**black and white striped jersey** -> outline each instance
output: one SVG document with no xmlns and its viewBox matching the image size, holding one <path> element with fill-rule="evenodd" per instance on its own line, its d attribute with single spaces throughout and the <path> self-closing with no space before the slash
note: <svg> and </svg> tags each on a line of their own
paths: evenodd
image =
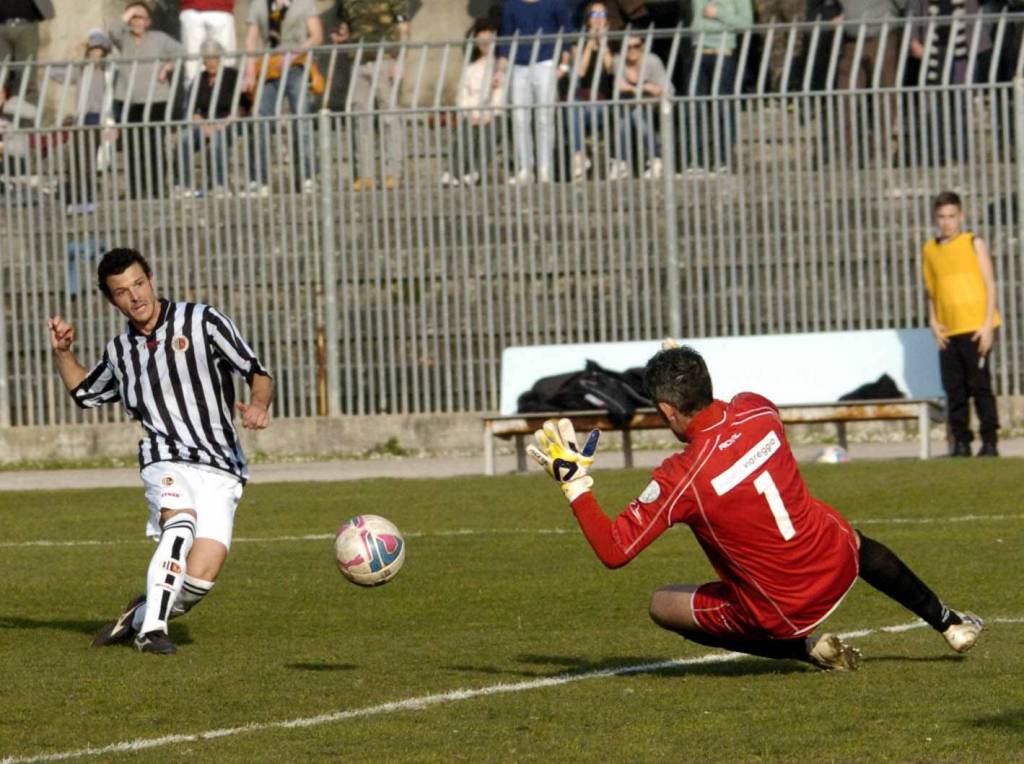
<svg viewBox="0 0 1024 764">
<path fill-rule="evenodd" d="M 230 320 L 208 305 L 160 300 L 160 319 L 151 335 L 144 335 L 129 324 L 126 330 L 108 343 L 100 361 L 71 393 L 77 404 L 85 409 L 120 400 L 128 414 L 141 423 L 146 433 L 139 445 L 140 469 L 158 461 L 175 461 L 205 465 L 229 472 L 244 480 L 248 478 L 247 464 L 232 420 L 235 402 L 233 375 L 238 374 L 251 383 L 253 375 L 270 375 Z"/>
</svg>

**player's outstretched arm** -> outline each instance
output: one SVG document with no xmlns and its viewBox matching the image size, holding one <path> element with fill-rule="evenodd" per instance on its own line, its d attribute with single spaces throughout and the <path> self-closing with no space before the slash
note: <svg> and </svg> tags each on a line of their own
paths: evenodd
<svg viewBox="0 0 1024 764">
<path fill-rule="evenodd" d="M 557 421 L 549 420 L 544 423 L 542 430 L 536 431 L 535 436 L 538 445 L 529 445 L 527 451 L 559 484 L 565 496 L 571 503 L 584 492 L 589 492 L 593 484 L 593 480 L 588 473 L 589 467 L 593 464 L 600 433 L 597 429 L 591 431 L 582 447 L 578 447 L 575 430 L 570 420 L 564 418 Z"/>
<path fill-rule="evenodd" d="M 254 374 L 252 377 L 250 403 L 236 402 L 236 408 L 241 414 L 241 425 L 248 429 L 265 429 L 270 423 L 269 408 L 272 400 L 273 386 L 272 378 L 262 374 Z"/>
<path fill-rule="evenodd" d="M 75 338 L 75 328 L 58 314 L 50 318 L 47 322 L 51 347 L 54 357 L 56 367 L 68 392 L 75 390 L 88 375 L 87 371 L 76 358 L 71 348 Z"/>
</svg>

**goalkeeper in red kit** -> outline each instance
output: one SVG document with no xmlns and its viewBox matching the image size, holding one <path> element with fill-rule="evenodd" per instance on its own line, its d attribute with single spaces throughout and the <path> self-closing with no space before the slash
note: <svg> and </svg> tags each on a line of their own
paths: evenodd
<svg viewBox="0 0 1024 764">
<path fill-rule="evenodd" d="M 570 420 L 547 421 L 529 452 L 561 485 L 583 532 L 598 557 L 609 569 L 624 566 L 673 524 L 688 524 L 721 580 L 702 584 L 668 584 L 653 593 L 649 613 L 656 624 L 700 644 L 768 658 L 801 660 L 826 669 L 857 669 L 861 653 L 834 634 L 811 634 L 840 603 L 858 576 L 920 617 L 940 633 L 956 652 L 966 652 L 975 644 L 984 624 L 976 615 L 950 610 L 890 549 L 853 528 L 840 513 L 808 492 L 786 439 L 778 409 L 766 397 L 743 392 L 728 402 L 713 399 L 711 378 L 702 357 L 689 347 L 672 347 L 659 352 L 647 363 L 645 377 L 648 391 L 672 432 L 689 447 L 669 457 L 654 471 L 649 485 L 613 520 L 609 520 L 590 491 L 594 481 L 587 471 L 593 462 L 599 434 L 595 429 L 580 448 Z"/>
</svg>

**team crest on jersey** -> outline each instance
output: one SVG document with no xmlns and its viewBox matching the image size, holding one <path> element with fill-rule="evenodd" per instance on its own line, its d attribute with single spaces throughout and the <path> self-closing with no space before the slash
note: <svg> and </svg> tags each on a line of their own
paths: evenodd
<svg viewBox="0 0 1024 764">
<path fill-rule="evenodd" d="M 184 352 L 188 350 L 190 346 L 190 342 L 188 338 L 183 335 L 177 335 L 172 338 L 171 345 L 172 349 L 176 352 Z"/>
<path fill-rule="evenodd" d="M 638 498 L 641 503 L 649 504 L 658 499 L 660 495 L 660 485 L 656 480 L 652 480 L 645 488 Z"/>
<path fill-rule="evenodd" d="M 174 484 L 174 478 L 170 476 L 166 476 L 162 478 L 161 483 L 165 486 L 169 486 Z"/>
</svg>

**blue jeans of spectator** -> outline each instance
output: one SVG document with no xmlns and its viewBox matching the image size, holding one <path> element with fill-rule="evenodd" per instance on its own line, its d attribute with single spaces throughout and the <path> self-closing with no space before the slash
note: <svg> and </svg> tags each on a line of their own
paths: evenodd
<svg viewBox="0 0 1024 764">
<path fill-rule="evenodd" d="M 594 103 L 585 102 L 581 105 L 572 107 L 568 113 L 571 150 L 575 153 L 584 150 L 585 139 L 587 134 L 601 129 L 604 107 L 600 102 Z"/>
<path fill-rule="evenodd" d="M 660 156 L 660 143 L 655 129 L 656 105 L 638 105 L 630 107 L 616 107 L 617 136 L 611 152 L 613 159 L 627 161 L 632 156 L 634 145 L 634 134 L 643 150 L 643 156 L 648 160 Z"/>
<path fill-rule="evenodd" d="M 312 152 L 312 122 L 301 117 L 311 112 L 308 93 L 308 86 L 303 74 L 303 66 L 289 67 L 283 78 L 265 81 L 258 106 L 258 115 L 263 118 L 276 116 L 278 97 L 283 82 L 285 100 L 294 116 L 292 122 L 292 148 L 293 170 L 302 175 L 295 178 L 297 187 L 304 180 L 315 177 L 316 167 Z M 274 120 L 262 119 L 256 125 L 258 136 L 255 142 L 256 154 L 251 164 L 251 179 L 265 185 L 269 182 L 270 146 L 274 131 Z"/>
<path fill-rule="evenodd" d="M 696 165 L 703 165 L 706 158 L 705 150 L 709 142 L 714 144 L 713 165 L 729 166 L 735 141 L 735 129 L 733 117 L 734 103 L 732 99 L 712 99 L 698 102 L 698 108 L 694 141 L 694 159 Z M 700 55 L 696 94 L 702 96 L 725 96 L 734 94 L 736 77 L 736 60 L 732 54 L 722 55 L 704 52 Z M 714 77 L 719 67 L 718 83 L 715 88 Z M 704 134 L 707 129 L 711 135 Z"/>
<path fill-rule="evenodd" d="M 189 188 L 193 188 L 193 174 L 194 152 L 208 142 L 200 125 L 193 125 L 183 130 L 179 137 L 176 171 L 176 183 Z M 215 186 L 224 187 L 226 180 L 225 170 L 227 159 L 234 136 L 234 127 L 224 126 L 210 134 L 208 141 L 210 164 Z"/>
</svg>

